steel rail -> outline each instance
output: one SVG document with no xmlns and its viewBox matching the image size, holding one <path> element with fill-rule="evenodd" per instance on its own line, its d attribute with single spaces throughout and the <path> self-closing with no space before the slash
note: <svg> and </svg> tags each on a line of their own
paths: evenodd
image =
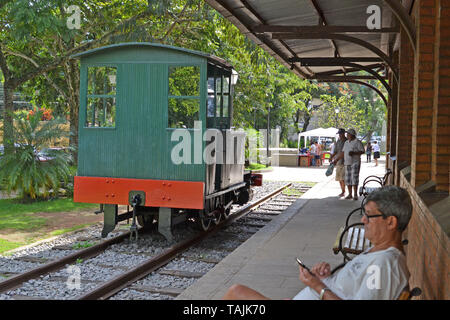
<svg viewBox="0 0 450 320">
<path fill-rule="evenodd" d="M 104 284 L 83 295 L 79 296 L 76 300 L 104 300 L 112 296 L 124 288 L 128 286 L 168 263 L 181 253 L 209 236 L 217 232 L 224 227 L 230 224 L 248 213 L 253 209 L 258 207 L 262 204 L 280 193 L 293 184 L 290 183 L 282 187 L 251 204 L 248 204 L 238 211 L 232 214 L 225 220 L 220 223 L 216 226 L 191 238 L 174 245 L 164 252 L 140 264 L 128 272 L 118 276 Z"/>
<path fill-rule="evenodd" d="M 58 270 L 62 268 L 66 265 L 76 262 L 77 259 L 85 258 L 90 258 L 99 254 L 104 251 L 110 246 L 114 244 L 122 242 L 125 238 L 129 237 L 130 233 L 129 231 L 125 233 L 102 242 L 98 244 L 93 246 L 74 253 L 55 261 L 50 262 L 44 265 L 18 275 L 12 277 L 0 282 L 0 293 L 9 290 L 19 287 L 23 283 L 31 279 L 34 279 L 42 275 Z"/>
</svg>

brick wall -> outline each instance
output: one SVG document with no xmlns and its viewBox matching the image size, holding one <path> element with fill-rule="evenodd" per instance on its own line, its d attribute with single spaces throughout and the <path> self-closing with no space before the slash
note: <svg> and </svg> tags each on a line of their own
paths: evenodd
<svg viewBox="0 0 450 320">
<path fill-rule="evenodd" d="M 410 242 L 405 246 L 408 268 L 411 274 L 410 281 L 411 288 L 418 286 L 422 289 L 422 295 L 417 299 L 435 299 L 446 300 L 450 299 L 449 269 L 450 261 L 449 257 L 450 243 L 448 236 L 437 222 L 429 210 L 415 190 L 403 175 L 404 174 L 400 174 L 400 186 L 408 190 L 411 196 L 413 205 L 413 215 L 403 236 Z"/>
<path fill-rule="evenodd" d="M 420 0 L 417 4 L 416 16 L 417 34 L 417 46 L 414 67 L 415 72 L 414 77 L 414 94 L 412 132 L 412 154 L 411 165 L 412 169 L 411 182 L 414 187 L 420 186 L 431 179 L 432 130 L 433 99 L 434 95 L 435 46 L 434 48 L 435 32 L 436 5 L 435 0 Z"/>
<path fill-rule="evenodd" d="M 434 100 L 432 118 L 432 149 L 431 170 L 432 180 L 436 182 L 436 190 L 449 192 L 450 185 L 448 177 L 450 157 L 450 134 L 449 130 L 450 102 L 450 1 L 435 0 L 437 10 L 435 10 L 436 15 L 435 20 L 435 43 L 434 51 L 436 52 L 435 57 L 434 82 Z"/>
<path fill-rule="evenodd" d="M 423 292 L 419 299 L 450 299 L 450 284 L 449 279 L 450 267 L 450 241 L 447 234 L 450 208 L 443 207 L 448 199 L 450 188 L 449 177 L 450 147 L 450 0 L 416 0 L 414 4 L 413 19 L 416 25 L 416 50 L 415 54 L 406 35 L 402 30 L 400 35 L 399 64 L 400 83 L 398 88 L 397 123 L 397 165 L 409 165 L 410 176 L 406 177 L 397 170 L 395 183 L 407 189 L 413 200 L 413 215 L 405 234 L 410 243 L 405 247 L 408 266 L 411 274 L 410 285 L 420 287 Z M 436 202 L 440 207 L 435 207 Z M 391 169 L 393 164 L 389 162 Z M 424 193 L 418 193 L 420 189 Z"/>
<path fill-rule="evenodd" d="M 406 162 L 406 166 L 411 164 L 411 147 L 412 125 L 413 99 L 414 71 L 411 67 L 414 63 L 414 52 L 407 35 L 405 31 L 401 28 L 400 37 L 399 68 L 398 104 L 397 119 L 397 152 L 396 150 L 397 159 L 396 166 L 402 166 Z M 395 184 L 399 185 L 399 168 L 397 167 L 395 179 Z"/>
</svg>

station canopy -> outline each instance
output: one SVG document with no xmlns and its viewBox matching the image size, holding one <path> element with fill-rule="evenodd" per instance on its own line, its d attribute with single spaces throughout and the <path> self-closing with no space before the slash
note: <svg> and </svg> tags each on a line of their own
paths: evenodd
<svg viewBox="0 0 450 320">
<path fill-rule="evenodd" d="M 351 82 L 368 86 L 377 92 L 386 103 L 387 99 L 377 87 L 366 82 L 368 80 L 377 80 L 381 82 L 390 96 L 391 88 L 387 81 L 389 70 L 397 80 L 398 67 L 391 54 L 398 48 L 400 27 L 404 30 L 411 43 L 415 43 L 415 28 L 410 15 L 415 0 L 217 0 L 205 0 L 250 39 L 302 78 L 326 82 Z"/>
<path fill-rule="evenodd" d="M 304 137 L 304 145 L 306 145 L 306 138 L 309 137 L 318 137 L 320 141 L 322 137 L 323 138 L 335 138 L 339 129 L 330 127 L 332 128 L 319 128 L 308 131 L 303 132 L 299 134 L 298 139 L 298 145 L 300 148 L 300 141 L 301 137 Z"/>
</svg>

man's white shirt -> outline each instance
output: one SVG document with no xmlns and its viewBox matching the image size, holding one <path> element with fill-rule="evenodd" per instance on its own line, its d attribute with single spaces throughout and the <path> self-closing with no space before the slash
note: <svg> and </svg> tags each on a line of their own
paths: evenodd
<svg viewBox="0 0 450 320">
<path fill-rule="evenodd" d="M 342 299 L 349 300 L 390 300 L 397 299 L 408 284 L 409 274 L 406 262 L 406 258 L 402 252 L 393 246 L 389 248 L 371 253 L 365 252 L 360 254 L 350 261 L 341 269 L 332 275 L 322 280 L 325 285 L 334 293 Z M 297 294 L 293 299 L 296 300 L 319 300 L 319 294 L 308 286 Z"/>
</svg>

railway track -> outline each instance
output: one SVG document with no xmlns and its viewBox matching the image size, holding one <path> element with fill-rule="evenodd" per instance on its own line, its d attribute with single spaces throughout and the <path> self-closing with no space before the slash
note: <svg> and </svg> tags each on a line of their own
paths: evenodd
<svg viewBox="0 0 450 320">
<path fill-rule="evenodd" d="M 158 274 L 158 276 L 171 276 L 185 279 L 186 285 L 204 275 L 206 271 L 196 272 L 180 270 L 168 270 L 163 268 L 176 258 L 181 259 L 184 263 L 199 262 L 211 265 L 217 264 L 222 259 L 205 259 L 201 257 L 194 257 L 182 254 L 197 244 L 201 243 L 205 238 L 210 237 L 222 230 L 224 234 L 228 233 L 238 247 L 245 239 L 241 239 L 242 231 L 233 232 L 234 225 L 244 225 L 255 230 L 248 232 L 247 238 L 270 221 L 274 217 L 279 214 L 295 201 L 299 196 L 280 195 L 283 191 L 292 185 L 288 184 L 254 202 L 243 207 L 236 211 L 226 220 L 208 231 L 182 241 L 157 254 L 146 259 L 127 272 L 122 272 L 129 268 L 116 266 L 116 269 L 121 270 L 120 274 L 107 281 L 85 279 L 83 282 L 88 283 L 93 289 L 72 299 L 88 300 L 95 299 L 108 299 L 124 289 L 130 291 L 138 291 L 146 294 L 151 293 L 174 297 L 181 293 L 184 289 L 176 286 L 154 287 L 142 280 L 140 284 L 136 282 L 151 274 Z M 81 259 L 88 259 L 97 256 L 103 252 L 110 246 L 121 242 L 129 237 L 129 233 L 127 232 L 119 236 L 109 239 L 97 245 L 80 251 L 58 260 L 49 263 L 25 273 L 17 275 L 0 282 L 0 292 L 10 291 L 20 287 L 23 283 L 30 280 L 60 269 Z M 42 298 L 38 297 L 15 295 L 13 299 Z M 52 277 L 52 281 L 63 281 L 68 277 Z M 151 255 L 143 251 L 142 256 Z M 275 200 L 268 202 L 279 194 Z M 228 253 L 235 249 L 229 249 Z M 116 296 L 120 298 L 120 294 Z"/>
</svg>

